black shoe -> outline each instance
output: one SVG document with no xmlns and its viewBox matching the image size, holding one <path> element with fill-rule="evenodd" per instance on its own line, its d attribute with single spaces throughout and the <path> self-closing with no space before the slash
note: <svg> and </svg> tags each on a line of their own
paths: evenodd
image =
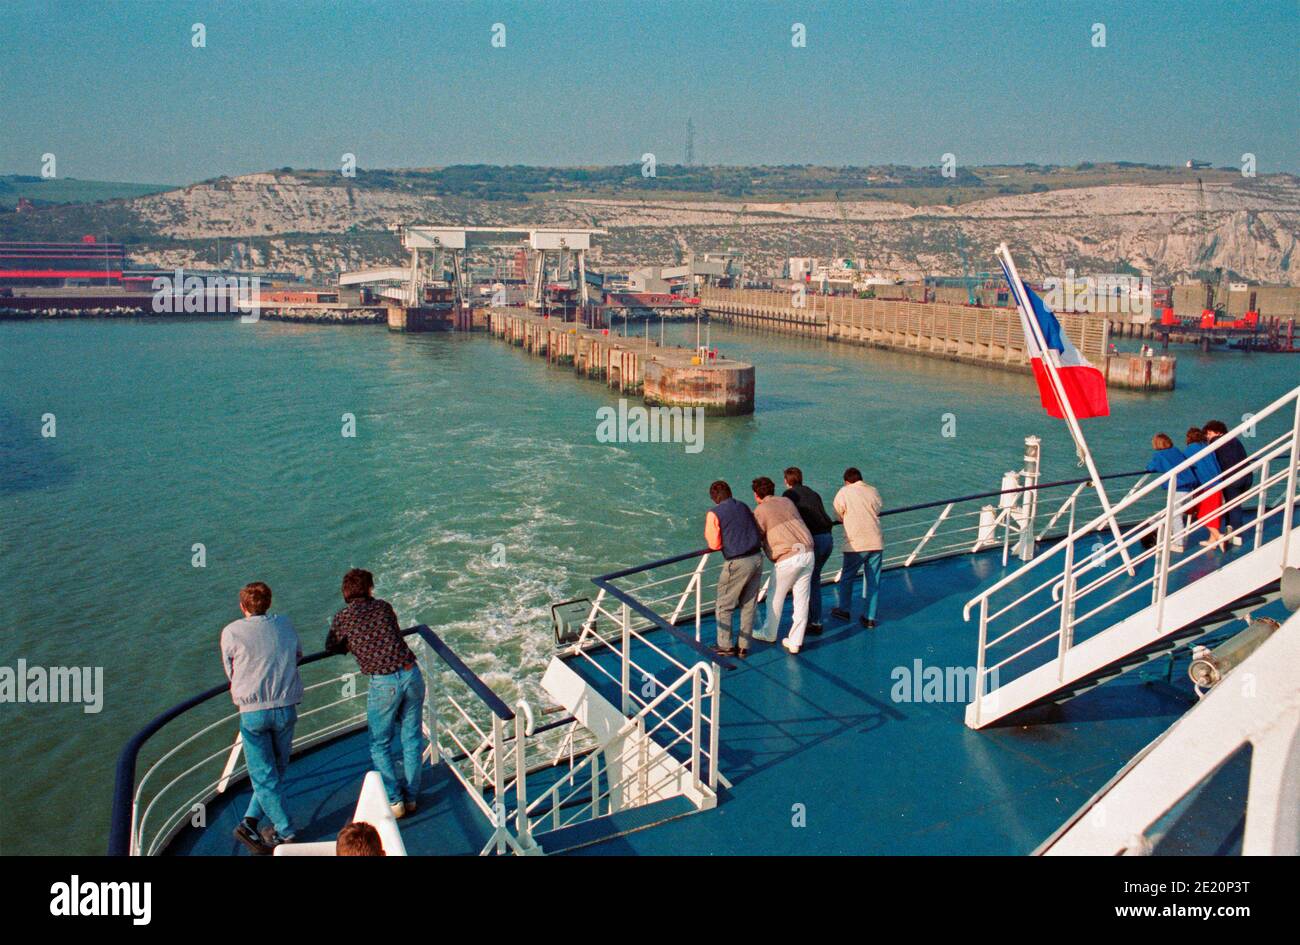
<svg viewBox="0 0 1300 945">
<path fill-rule="evenodd" d="M 271 849 L 263 841 L 262 836 L 258 833 L 256 821 L 246 817 L 233 829 L 233 836 L 255 855 L 267 855 L 271 853 Z"/>
<path fill-rule="evenodd" d="M 738 655 L 738 648 L 734 646 L 727 648 L 723 648 L 715 645 L 712 649 L 715 654 L 725 657 L 733 657 Z"/>
<path fill-rule="evenodd" d="M 834 618 L 847 621 L 851 618 L 851 614 L 847 611 L 837 608 L 831 609 L 831 616 Z"/>
<path fill-rule="evenodd" d="M 737 648 L 736 654 L 739 659 L 747 659 L 749 655 L 750 651 L 748 648 Z"/>
<path fill-rule="evenodd" d="M 807 633 L 810 635 L 817 636 L 823 634 L 823 625 L 820 623 L 810 623 L 807 627 Z"/>
<path fill-rule="evenodd" d="M 869 619 L 865 617 L 860 617 L 859 619 L 862 626 L 867 629 L 874 629 L 878 626 L 877 621 Z"/>
<path fill-rule="evenodd" d="M 293 837 L 284 837 L 279 835 L 273 825 L 268 825 L 262 828 L 260 835 L 262 841 L 267 848 L 268 853 L 273 851 L 273 849 L 283 843 L 289 843 L 293 842 Z"/>
</svg>

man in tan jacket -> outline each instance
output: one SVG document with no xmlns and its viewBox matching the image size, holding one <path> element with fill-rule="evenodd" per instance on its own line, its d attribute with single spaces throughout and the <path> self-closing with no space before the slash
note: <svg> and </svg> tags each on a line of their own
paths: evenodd
<svg viewBox="0 0 1300 945">
<path fill-rule="evenodd" d="M 756 503 L 754 514 L 765 551 L 774 564 L 767 600 L 768 619 L 765 633 L 758 638 L 773 643 L 779 638 L 779 628 L 785 596 L 793 587 L 793 609 L 791 630 L 783 644 L 790 654 L 797 654 L 801 647 L 806 629 L 811 578 L 814 563 L 813 538 L 792 500 L 775 495 L 774 481 L 766 477 L 753 479 L 752 486 Z"/>
<path fill-rule="evenodd" d="M 875 629 L 883 555 L 883 538 L 880 523 L 882 500 L 877 490 L 865 482 L 858 468 L 850 467 L 843 473 L 844 485 L 835 496 L 832 506 L 844 525 L 843 565 L 838 588 L 839 606 L 832 611 L 832 617 L 846 621 L 851 619 L 851 601 L 853 584 L 859 570 L 864 570 L 864 588 L 866 603 L 860 622 L 867 629 Z"/>
</svg>

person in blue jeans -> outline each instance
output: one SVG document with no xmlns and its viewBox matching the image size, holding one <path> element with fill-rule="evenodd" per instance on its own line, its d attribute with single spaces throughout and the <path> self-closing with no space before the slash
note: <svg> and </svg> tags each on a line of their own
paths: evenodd
<svg viewBox="0 0 1300 945">
<path fill-rule="evenodd" d="M 417 810 L 424 745 L 422 719 L 425 685 L 414 655 L 402 635 L 395 611 L 388 602 L 373 597 L 373 576 L 369 571 L 353 568 L 343 577 L 342 590 L 345 606 L 334 616 L 324 647 L 331 653 L 351 652 L 363 673 L 369 676 L 367 712 L 372 762 L 381 776 L 393 815 L 400 818 Z M 402 770 L 398 775 L 391 750 L 395 732 L 400 739 Z"/>
<path fill-rule="evenodd" d="M 422 710 L 425 694 L 425 686 L 419 668 L 411 667 L 390 674 L 374 675 L 370 677 L 367 712 L 372 762 L 383 780 L 394 815 L 399 818 L 416 810 L 421 778 L 421 759 L 424 748 L 422 728 Z M 398 735 L 401 747 L 402 777 L 397 776 L 390 749 L 395 731 Z"/>
<path fill-rule="evenodd" d="M 826 511 L 821 496 L 803 483 L 803 474 L 799 467 L 792 466 L 784 470 L 784 480 L 787 488 L 783 495 L 795 504 L 813 539 L 814 564 L 811 581 L 807 631 L 811 636 L 823 633 L 821 579 L 822 571 L 833 550 L 832 530 L 834 522 Z"/>
<path fill-rule="evenodd" d="M 844 527 L 843 562 L 838 591 L 838 605 L 832 612 L 832 616 L 845 621 L 851 620 L 852 586 L 859 569 L 864 571 L 866 605 L 859 621 L 865 629 L 877 628 L 877 614 L 883 555 L 883 537 L 880 520 L 883 503 L 878 491 L 863 480 L 860 470 L 850 466 L 844 473 L 844 486 L 837 492 L 832 504 Z"/>
<path fill-rule="evenodd" d="M 858 552 L 844 549 L 842 571 L 838 588 L 838 606 L 834 611 L 835 616 L 847 620 L 851 612 L 853 582 L 861 569 L 865 579 L 864 591 L 866 600 L 860 622 L 866 629 L 874 629 L 877 625 L 877 615 L 883 556 L 883 550 Z"/>
<path fill-rule="evenodd" d="M 303 690 L 297 662 L 303 657 L 299 639 L 288 617 L 268 614 L 272 598 L 271 589 L 263 582 L 251 582 L 240 591 L 240 607 L 244 617 L 227 625 L 222 631 L 220 644 L 223 666 L 230 683 L 231 698 L 240 711 L 240 739 L 253 794 L 243 820 L 234 829 L 234 837 L 257 855 L 271 854 L 276 845 L 294 840 L 295 831 L 284 801 L 285 780 L 290 759 L 294 728 Z M 271 822 L 260 828 L 263 815 Z"/>
</svg>

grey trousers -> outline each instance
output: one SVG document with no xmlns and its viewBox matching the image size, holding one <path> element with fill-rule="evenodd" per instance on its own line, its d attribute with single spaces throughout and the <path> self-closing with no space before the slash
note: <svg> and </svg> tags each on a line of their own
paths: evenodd
<svg viewBox="0 0 1300 945">
<path fill-rule="evenodd" d="M 732 616 L 738 605 L 740 609 L 739 647 L 748 649 L 751 644 L 757 598 L 761 584 L 762 558 L 760 554 L 725 561 L 718 580 L 715 610 L 717 634 L 716 640 L 718 648 L 729 649 L 732 645 Z"/>
</svg>

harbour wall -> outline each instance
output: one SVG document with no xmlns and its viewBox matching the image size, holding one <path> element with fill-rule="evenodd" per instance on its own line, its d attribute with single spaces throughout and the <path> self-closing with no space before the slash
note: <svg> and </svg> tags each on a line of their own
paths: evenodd
<svg viewBox="0 0 1300 945">
<path fill-rule="evenodd" d="M 760 290 L 738 290 L 707 287 L 701 291 L 701 306 L 711 319 L 734 326 L 901 351 L 1018 372 L 1032 372 L 1018 313 L 1011 308 L 989 308 L 952 304 L 862 299 L 846 296 L 806 295 L 803 306 L 794 306 L 791 293 Z M 1109 353 L 1109 321 L 1098 315 L 1060 314 L 1058 318 L 1065 333 L 1086 358 L 1102 370 L 1110 387 L 1144 390 L 1173 390 L 1176 380 L 1176 358 Z"/>
<path fill-rule="evenodd" d="M 492 335 L 557 365 L 570 366 L 580 376 L 601 380 L 621 393 L 640 394 L 648 405 L 703 407 L 707 413 L 718 415 L 748 414 L 754 411 L 755 372 L 753 365 L 725 358 L 701 358 L 689 349 L 662 347 L 650 339 L 617 336 L 606 329 L 595 329 L 518 310 L 495 308 L 487 310 L 488 324 Z"/>
</svg>

